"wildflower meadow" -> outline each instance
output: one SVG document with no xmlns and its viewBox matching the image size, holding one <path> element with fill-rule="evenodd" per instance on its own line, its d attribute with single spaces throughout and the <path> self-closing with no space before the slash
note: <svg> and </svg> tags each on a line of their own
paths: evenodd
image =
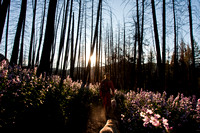
<svg viewBox="0 0 200 133">
<path fill-rule="evenodd" d="M 61 79 L 60 76 L 55 75 L 49 76 L 40 75 L 39 78 L 36 74 L 37 68 L 29 69 L 23 69 L 18 66 L 10 67 L 4 59 L 0 65 L 0 127 L 3 128 L 28 127 L 33 127 L 37 128 L 46 127 L 75 128 L 73 126 L 79 124 L 79 128 L 76 128 L 77 132 L 84 132 L 86 127 L 90 111 L 94 104 L 101 104 L 101 99 L 99 95 L 99 83 L 95 84 L 90 84 L 86 86 L 83 86 L 81 81 L 72 81 L 69 76 L 64 79 L 62 87 L 59 87 Z M 125 92 L 115 89 L 115 98 L 117 102 L 116 115 L 119 122 L 119 126 L 120 132 L 128 133 L 135 132 L 177 132 L 189 130 L 192 132 L 197 132 L 200 128 L 200 100 L 195 95 L 187 97 L 179 93 L 176 96 L 167 94 L 165 91 L 163 93 L 148 91 L 140 89 Z"/>
</svg>

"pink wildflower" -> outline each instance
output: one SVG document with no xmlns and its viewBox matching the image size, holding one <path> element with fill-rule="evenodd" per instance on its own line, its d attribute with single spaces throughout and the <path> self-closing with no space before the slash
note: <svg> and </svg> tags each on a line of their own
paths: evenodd
<svg viewBox="0 0 200 133">
<path fill-rule="evenodd" d="M 157 119 L 161 117 L 159 114 L 154 114 L 154 117 Z"/>
<path fill-rule="evenodd" d="M 145 116 L 143 120 L 145 122 L 149 122 L 150 120 L 148 116 Z"/>
<path fill-rule="evenodd" d="M 157 120 L 156 118 L 152 116 L 150 120 L 150 122 L 153 126 L 157 127 L 161 125 L 159 121 L 158 122 L 158 118 Z"/>
<path fill-rule="evenodd" d="M 147 109 L 146 113 L 152 115 L 153 113 L 153 111 L 148 109 Z"/>
</svg>

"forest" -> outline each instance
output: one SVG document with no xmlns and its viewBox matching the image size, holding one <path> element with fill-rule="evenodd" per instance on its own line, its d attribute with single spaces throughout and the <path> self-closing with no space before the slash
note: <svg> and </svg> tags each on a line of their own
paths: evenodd
<svg viewBox="0 0 200 133">
<path fill-rule="evenodd" d="M 134 0 L 100 0 L 1 0 L 0 7 L 0 60 L 1 64 L 0 69 L 0 96 L 1 110 L 6 116 L 0 118 L 0 127 L 16 125 L 12 121 L 21 121 L 27 116 L 20 117 L 16 120 L 14 116 L 10 116 L 4 109 L 15 105 L 16 101 L 18 106 L 15 112 L 25 111 L 21 108 L 23 100 L 23 106 L 33 106 L 37 110 L 43 111 L 40 115 L 44 115 L 45 109 L 50 108 L 50 101 L 56 100 L 59 103 L 54 103 L 60 116 L 56 120 L 65 125 L 71 117 L 69 111 L 73 112 L 76 108 L 71 104 L 74 99 L 82 107 L 83 114 L 87 112 L 92 100 L 98 101 L 98 91 L 90 90 L 84 92 L 77 90 L 83 87 L 98 89 L 95 85 L 100 83 L 104 79 L 104 74 L 109 73 L 116 89 L 123 92 L 118 92 L 122 110 L 121 112 L 128 108 L 133 109 L 131 103 L 129 94 L 142 97 L 145 95 L 156 95 L 161 98 L 161 92 L 164 100 L 170 99 L 170 95 L 177 95 L 180 100 L 184 98 L 180 93 L 188 97 L 193 95 L 200 96 L 200 37 L 199 33 L 200 27 L 200 0 Z M 18 98 L 8 106 L 4 102 L 10 98 L 15 98 L 22 95 L 22 99 Z M 72 110 L 65 111 L 64 104 L 72 108 Z M 38 107 L 46 101 L 46 105 L 42 109 Z M 125 103 L 120 100 L 125 94 Z M 77 101 L 80 97 L 86 104 Z M 72 98 L 63 98 L 66 96 L 72 95 Z M 129 116 L 126 121 L 126 125 L 122 129 L 126 128 Z M 166 98 L 163 92 L 168 92 Z M 91 83 L 96 87 L 90 87 Z M 126 117 L 122 115 L 121 118 L 125 119 Z M 158 105 L 161 104 L 154 99 Z M 11 93 L 6 89 L 10 88 Z M 146 108 L 139 111 L 146 111 Z M 16 116 L 21 115 L 16 112 Z M 88 101 L 87 96 L 91 98 Z"/>
<path fill-rule="evenodd" d="M 128 12 L 126 19 L 123 15 L 123 20 L 119 20 L 121 17 L 115 15 L 112 10 L 115 10 L 109 5 L 109 1 L 79 0 L 66 0 L 60 1 L 42 0 L 23 1 L 2 0 L 1 5 L 1 50 L 1 54 L 5 56 L 12 65 L 18 65 L 29 68 L 38 67 L 37 75 L 44 72 L 48 75 L 55 74 L 63 75 L 65 78 L 67 74 L 74 80 L 81 80 L 85 83 L 93 83 L 102 81 L 104 73 L 110 73 L 112 79 L 116 88 L 127 90 L 139 88 L 143 88 L 146 90 L 169 90 L 182 91 L 190 94 L 197 91 L 199 87 L 199 75 L 200 51 L 198 42 L 199 38 L 198 32 L 199 28 L 199 10 L 197 6 L 200 2 L 196 1 L 193 3 L 189 0 L 181 1 L 169 0 L 161 2 L 159 1 L 147 1 L 143 0 L 129 1 L 126 0 L 120 1 L 122 11 L 128 4 L 132 6 Z"/>
</svg>

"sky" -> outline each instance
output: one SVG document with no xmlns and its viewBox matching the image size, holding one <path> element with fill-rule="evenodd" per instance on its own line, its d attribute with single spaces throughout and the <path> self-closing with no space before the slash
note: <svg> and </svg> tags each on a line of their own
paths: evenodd
<svg viewBox="0 0 200 133">
<path fill-rule="evenodd" d="M 135 27 L 129 23 L 133 23 L 133 19 L 131 18 L 135 12 L 131 12 L 131 8 L 135 7 L 135 0 L 107 0 L 107 5 L 104 0 L 104 6 L 105 11 L 103 11 L 103 19 L 104 17 L 103 23 L 104 27 L 103 28 L 105 34 L 106 25 L 110 23 L 110 16 L 109 12 L 110 8 L 111 8 L 113 15 L 113 21 L 114 37 L 118 30 L 118 25 L 120 22 L 121 30 L 122 33 L 124 18 L 123 20 L 123 16 L 125 18 L 126 26 L 126 31 L 133 34 L 134 28 Z M 14 42 L 14 37 L 16 29 L 18 17 L 20 12 L 21 0 L 11 0 L 11 8 L 9 28 L 9 45 L 8 50 L 9 48 L 9 53 L 8 57 L 11 55 L 13 42 Z M 144 35 L 145 39 L 144 42 L 152 47 L 153 51 L 156 52 L 153 39 L 153 36 L 154 38 L 152 25 L 153 25 L 152 21 L 151 6 L 147 7 L 149 8 L 145 8 L 145 22 L 148 23 L 144 25 L 145 29 Z M 187 8 L 184 8 L 186 14 L 178 14 L 176 15 L 183 18 L 179 19 L 178 23 L 182 23 L 184 22 L 185 24 L 179 28 L 179 41 L 181 40 L 180 38 L 182 37 L 186 43 L 186 44 L 190 42 L 189 32 L 188 25 Z M 167 14 L 166 12 L 167 18 L 167 39 L 166 37 L 167 43 L 167 47 L 169 46 L 172 54 L 173 50 L 173 30 L 172 11 L 171 9 L 167 9 Z M 31 32 L 32 10 L 31 2 L 29 0 L 28 2 L 29 4 L 27 10 L 26 26 L 25 41 L 26 44 L 25 49 L 27 50 L 29 49 L 30 37 L 29 37 Z M 161 46 L 162 34 L 162 28 L 161 30 L 162 24 L 161 18 L 162 12 L 162 7 L 160 7 L 161 3 L 157 5 L 156 4 L 157 21 L 159 29 L 160 44 Z M 194 28 L 193 26 L 194 32 L 194 36 L 196 41 L 199 42 L 200 38 L 199 33 L 199 28 L 195 25 L 199 24 L 199 19 L 200 17 L 194 15 L 193 18 Z M 198 1 L 196 0 L 192 0 L 192 5 L 193 13 L 197 15 L 196 10 L 198 10 L 200 5 Z M 40 14 L 37 14 L 36 19 L 36 31 L 39 31 L 40 24 L 40 18 L 41 18 Z M 4 53 L 4 47 L 5 41 L 3 38 L 0 48 L 0 53 Z M 77 3 L 75 3 L 74 6 L 74 10 L 78 9 Z M 43 5 L 38 5 L 38 10 L 42 10 L 41 9 Z M 88 31 L 88 33 L 88 37 L 87 41 L 89 46 L 89 35 L 90 35 Z M 144 47 L 148 52 L 149 48 L 150 47 Z M 87 56 L 89 57 L 90 52 L 87 52 Z M 75 11 L 75 18 L 77 18 L 77 14 Z M 86 51 L 90 51 L 88 46 Z M 171 2 L 171 0 L 167 0 L 167 2 Z M 40 33 L 36 32 L 36 36 Z M 26 52 L 25 55 L 28 55 L 28 52 Z M 48 10 L 48 3 L 46 7 Z M 179 10 L 181 10 L 180 6 L 176 8 L 180 8 Z M 96 22 L 96 15 L 94 19 Z M 97 0 L 95 0 L 95 1 L 97 5 Z M 57 38 L 59 39 L 59 34 Z M 2 37 L 5 38 L 5 35 Z M 38 1 L 42 1 L 44 0 L 40 0 Z M 128 3 L 126 2 L 131 1 Z M 59 29 L 58 32 L 60 32 Z M 4 30 L 6 29 L 5 27 Z"/>
</svg>

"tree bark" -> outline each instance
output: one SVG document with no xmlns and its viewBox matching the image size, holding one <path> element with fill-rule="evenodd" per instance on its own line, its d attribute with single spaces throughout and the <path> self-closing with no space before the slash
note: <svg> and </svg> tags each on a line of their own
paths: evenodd
<svg viewBox="0 0 200 133">
<path fill-rule="evenodd" d="M 97 12 L 97 16 L 95 29 L 94 36 L 92 44 L 91 51 L 88 63 L 87 70 L 87 81 L 89 81 L 89 75 L 88 75 L 90 68 L 89 66 L 91 65 L 91 61 L 89 60 L 91 60 L 91 56 L 93 55 L 95 45 L 97 36 L 98 36 L 98 27 L 100 15 L 100 11 L 102 3 L 102 0 L 99 0 L 99 3 Z"/>
<path fill-rule="evenodd" d="M 53 43 L 54 43 L 54 28 L 55 14 L 56 10 L 57 0 L 50 0 L 49 5 L 47 20 L 45 36 L 44 41 L 42 54 L 39 67 L 38 68 L 37 74 L 39 75 L 41 73 L 46 72 L 47 75 L 49 75 L 50 67 L 50 55 Z"/>
<path fill-rule="evenodd" d="M 68 32 L 67 37 L 66 48 L 65 52 L 64 61 L 62 73 L 61 80 L 59 88 L 61 88 L 63 84 L 63 81 L 65 77 L 66 73 L 66 69 L 67 63 L 66 65 L 68 58 L 69 54 L 68 56 L 69 52 L 69 42 L 70 38 L 69 40 L 70 36 L 71 24 L 72 12 L 73 4 L 73 0 L 71 0 L 70 13 L 69 17 Z"/>
<path fill-rule="evenodd" d="M 139 21 L 140 23 L 139 16 L 139 7 L 138 0 L 136 0 L 136 4 L 137 16 L 137 35 L 138 49 L 138 61 L 137 66 L 138 72 L 137 77 L 138 77 L 137 81 L 138 81 L 137 87 L 141 88 L 142 86 L 141 70 L 141 62 L 142 50 L 142 46 L 140 36 L 141 36 L 140 33 L 140 25 Z"/>
<path fill-rule="evenodd" d="M 32 29 L 30 43 L 29 54 L 28 65 L 29 69 L 31 66 L 31 62 L 33 57 L 32 56 L 33 41 L 35 36 L 35 22 L 36 12 L 37 0 L 35 0 L 33 7 L 33 16 L 32 25 Z"/>
<path fill-rule="evenodd" d="M 77 48 L 79 35 L 80 25 L 81 14 L 81 10 L 82 0 L 80 0 L 79 3 L 79 13 L 78 17 L 77 30 L 76 40 L 75 45 L 75 49 L 73 50 L 75 50 L 73 58 L 73 70 L 76 62 L 76 60 Z"/>
<path fill-rule="evenodd" d="M 18 55 L 19 49 L 19 44 L 21 32 L 23 24 L 24 20 L 25 22 L 26 10 L 27 4 L 27 0 L 22 0 L 21 9 L 18 23 L 17 28 L 16 34 L 15 35 L 14 44 L 12 52 L 11 59 L 10 61 L 11 65 L 17 64 Z"/>
<path fill-rule="evenodd" d="M 194 49 L 194 44 L 193 31 L 192 17 L 191 1 L 192 0 L 188 0 L 188 5 L 189 17 L 190 31 L 190 37 L 192 52 L 192 67 L 194 71 L 195 67 L 195 57 L 194 54 L 195 56 Z"/>
<path fill-rule="evenodd" d="M 73 76 L 74 72 L 74 14 L 73 12 L 72 19 L 72 27 L 71 40 L 71 58 L 70 62 L 71 60 L 70 65 L 70 76 L 73 81 L 74 77 L 74 74 Z"/>
<path fill-rule="evenodd" d="M 5 58 L 7 58 L 7 54 L 8 40 L 8 34 L 9 22 L 10 10 L 10 6 L 8 7 L 7 20 L 6 33 L 5 46 Z M 1 44 L 1 39 L 0 42 Z"/>
<path fill-rule="evenodd" d="M 1 43 L 3 32 L 4 26 L 6 18 L 6 15 L 10 6 L 10 0 L 3 0 L 1 5 L 0 12 L 0 45 Z"/>
<path fill-rule="evenodd" d="M 23 53 L 24 43 L 24 39 L 25 25 L 25 21 L 24 19 L 22 27 L 22 31 L 21 44 L 20 54 L 19 61 L 19 65 L 22 66 L 23 62 Z"/>
<path fill-rule="evenodd" d="M 160 76 L 161 63 L 161 59 L 160 50 L 159 38 L 157 24 L 156 14 L 154 0 L 151 0 L 152 9 L 153 21 L 154 30 L 155 38 L 156 46 L 157 56 L 157 60 L 158 72 Z"/>
<path fill-rule="evenodd" d="M 44 5 L 43 9 L 44 7 L 43 14 L 41 22 L 40 31 L 39 44 L 38 43 L 39 46 L 38 47 L 36 59 L 36 65 L 38 65 L 39 61 L 40 50 L 43 36 L 44 20 L 45 18 L 46 6 L 46 0 L 44 1 Z"/>
<path fill-rule="evenodd" d="M 163 46 L 162 55 L 162 78 L 163 88 L 165 91 L 165 64 L 166 60 L 165 62 L 166 58 L 166 17 L 165 4 L 165 0 L 163 0 L 163 17 L 162 15 L 163 19 L 162 18 L 163 22 L 163 41 L 162 39 L 163 43 L 162 41 Z"/>
</svg>

